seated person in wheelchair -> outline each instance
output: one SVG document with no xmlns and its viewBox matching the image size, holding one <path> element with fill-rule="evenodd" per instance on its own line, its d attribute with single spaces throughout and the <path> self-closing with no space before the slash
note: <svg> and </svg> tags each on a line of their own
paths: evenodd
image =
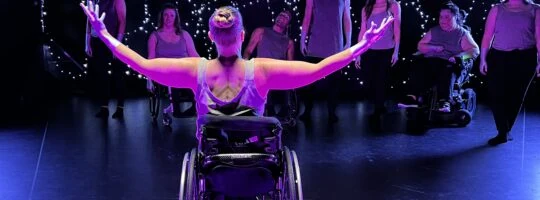
<svg viewBox="0 0 540 200">
<path fill-rule="evenodd" d="M 217 9 L 209 19 L 209 29 L 208 36 L 216 46 L 218 57 L 210 60 L 201 57 L 179 58 L 164 58 L 146 59 L 117 40 L 109 34 L 103 22 L 104 16 L 96 13 L 93 2 L 89 2 L 89 6 L 81 5 L 93 27 L 101 39 L 113 53 L 116 57 L 136 71 L 163 85 L 178 88 L 188 88 L 195 92 L 198 117 L 208 114 L 236 116 L 252 110 L 256 116 L 263 116 L 266 97 L 270 90 L 287 90 L 302 87 L 326 76 L 346 66 L 365 51 L 381 37 L 393 20 L 391 16 L 378 25 L 372 23 L 371 28 L 365 32 L 360 42 L 315 64 L 301 61 L 288 61 L 265 58 L 243 59 L 241 55 L 241 49 L 245 34 L 241 14 L 237 9 L 228 6 Z"/>
<path fill-rule="evenodd" d="M 457 76 L 461 71 L 460 65 L 461 61 L 476 58 L 479 54 L 479 48 L 477 44 L 473 39 L 470 33 L 463 24 L 465 13 L 452 3 L 448 3 L 441 7 L 439 18 L 439 25 L 430 29 L 421 40 L 418 45 L 418 49 L 421 56 L 417 65 L 413 66 L 409 83 L 408 95 L 397 105 L 402 108 L 413 107 L 418 107 L 420 95 L 434 85 L 437 87 L 437 96 L 439 101 L 438 110 L 442 112 L 450 112 L 452 100 L 451 96 Z"/>
</svg>

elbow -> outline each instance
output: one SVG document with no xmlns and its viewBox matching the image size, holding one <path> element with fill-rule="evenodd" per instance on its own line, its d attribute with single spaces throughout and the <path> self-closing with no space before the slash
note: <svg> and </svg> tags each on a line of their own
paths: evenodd
<svg viewBox="0 0 540 200">
<path fill-rule="evenodd" d="M 480 55 L 480 49 L 479 48 L 475 48 L 473 52 L 473 57 L 476 58 Z"/>
</svg>

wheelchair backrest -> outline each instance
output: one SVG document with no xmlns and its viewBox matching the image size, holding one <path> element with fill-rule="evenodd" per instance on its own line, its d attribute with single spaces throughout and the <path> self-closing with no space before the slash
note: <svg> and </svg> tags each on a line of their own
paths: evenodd
<svg viewBox="0 0 540 200">
<path fill-rule="evenodd" d="M 198 119 L 198 123 L 202 124 L 201 133 L 202 137 L 199 145 L 205 155 L 210 155 L 224 153 L 274 153 L 281 148 L 281 134 L 282 128 L 280 122 L 275 118 L 269 117 L 247 116 L 224 116 L 206 115 Z"/>
</svg>

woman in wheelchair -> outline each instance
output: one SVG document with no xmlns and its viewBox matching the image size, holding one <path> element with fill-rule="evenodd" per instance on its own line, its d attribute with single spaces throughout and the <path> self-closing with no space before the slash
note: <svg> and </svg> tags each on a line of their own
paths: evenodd
<svg viewBox="0 0 540 200">
<path fill-rule="evenodd" d="M 175 5 L 166 2 L 163 6 L 158 16 L 158 29 L 151 33 L 147 43 L 148 49 L 148 59 L 161 58 L 172 58 L 195 57 L 200 57 L 196 50 L 192 38 L 188 32 L 182 29 L 179 13 Z M 170 103 L 167 107 L 163 109 L 163 123 L 166 125 L 170 125 L 172 121 L 171 112 L 176 118 L 180 112 L 179 103 L 178 98 L 179 100 L 180 93 L 183 93 L 182 89 L 170 88 L 168 88 Z M 154 94 L 158 94 L 159 87 L 154 86 L 153 81 L 149 79 L 147 82 L 147 89 Z M 195 112 L 195 101 L 193 104 L 186 112 Z M 157 101 L 159 101 L 159 96 L 157 96 Z"/>
<path fill-rule="evenodd" d="M 437 95 L 439 102 L 438 110 L 442 112 L 450 112 L 452 100 L 451 95 L 456 80 L 456 76 L 461 70 L 459 67 L 459 61 L 477 57 L 479 54 L 479 48 L 469 32 L 464 25 L 465 13 L 452 3 L 449 3 L 441 7 L 439 18 L 439 25 L 430 29 L 421 40 L 418 45 L 420 59 L 418 65 L 414 66 L 411 72 L 409 94 L 397 105 L 402 108 L 411 107 L 418 107 L 420 95 L 424 93 L 429 88 L 435 84 L 437 88 Z"/>
</svg>

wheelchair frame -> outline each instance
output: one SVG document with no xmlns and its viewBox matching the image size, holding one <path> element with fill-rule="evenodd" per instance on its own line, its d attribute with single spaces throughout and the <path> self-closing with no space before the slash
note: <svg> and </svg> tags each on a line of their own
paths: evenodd
<svg viewBox="0 0 540 200">
<path fill-rule="evenodd" d="M 217 176 L 214 171 L 218 171 L 223 168 L 217 166 L 225 166 L 224 168 L 241 174 L 247 170 L 258 170 L 267 171 L 272 174 L 272 189 L 261 191 L 253 195 L 253 198 L 261 199 L 288 200 L 299 200 L 303 199 L 300 171 L 297 154 L 292 150 L 281 144 L 281 133 L 282 129 L 281 124 L 276 118 L 270 117 L 263 117 L 241 116 L 236 117 L 222 116 L 207 116 L 206 118 L 210 123 L 203 125 L 198 136 L 199 140 L 198 147 L 193 149 L 185 154 L 182 166 L 179 197 L 180 200 L 190 200 L 209 199 L 213 192 L 212 183 L 207 182 L 208 177 L 213 177 Z M 215 131 L 220 130 L 221 136 L 225 135 L 227 143 L 231 142 L 229 137 L 234 137 L 231 132 L 225 133 L 228 131 L 254 131 L 260 135 L 253 135 L 247 138 L 245 144 L 234 142 L 230 149 L 220 147 L 219 139 L 211 135 L 211 131 Z M 261 119 L 266 127 L 260 128 L 245 128 L 247 123 L 261 123 Z M 255 151 L 246 152 L 239 150 L 249 144 L 257 146 Z M 248 181 L 238 183 L 244 176 L 238 175 L 235 181 L 230 181 L 229 184 L 249 184 Z M 233 121 L 238 124 L 244 124 L 243 128 L 235 127 L 230 123 Z M 264 168 L 264 163 L 270 164 L 270 167 Z M 267 122 L 271 122 L 274 124 L 268 127 Z M 231 186 L 230 188 L 241 187 L 239 186 Z M 260 133 L 261 130 L 267 130 L 263 133 Z M 266 145 L 262 149 L 261 144 Z M 263 138 L 262 134 L 266 134 Z"/>
<path fill-rule="evenodd" d="M 477 103 L 476 94 L 472 88 L 466 88 L 462 87 L 470 80 L 469 74 L 474 64 L 475 59 L 473 58 L 463 60 L 458 58 L 455 65 L 461 69 L 454 85 L 454 90 L 452 91 L 451 112 L 445 113 L 437 110 L 438 105 L 437 88 L 438 87 L 434 86 L 426 92 L 426 94 L 419 97 L 419 104 L 418 108 L 407 108 L 407 126 L 410 131 L 422 131 L 428 123 L 432 125 L 439 124 L 454 124 L 460 127 L 465 127 L 471 122 L 476 110 Z"/>
</svg>

